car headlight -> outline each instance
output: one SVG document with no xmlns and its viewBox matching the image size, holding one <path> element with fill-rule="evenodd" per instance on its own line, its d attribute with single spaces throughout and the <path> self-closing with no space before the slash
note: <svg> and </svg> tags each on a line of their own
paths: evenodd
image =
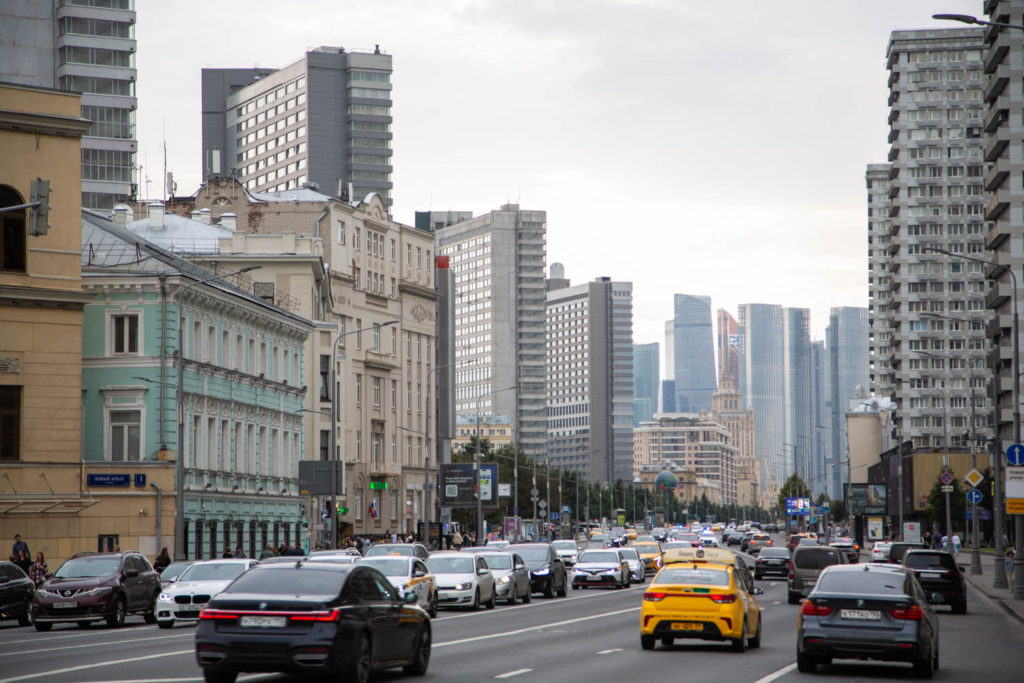
<svg viewBox="0 0 1024 683">
<path fill-rule="evenodd" d="M 172 594 L 161 592 L 158 597 L 158 601 L 169 602 L 173 600 Z"/>
<path fill-rule="evenodd" d="M 534 571 L 531 573 L 535 576 L 539 576 L 548 575 L 550 572 L 550 568 L 545 567 Z"/>
<path fill-rule="evenodd" d="M 460 583 L 455 586 L 455 590 L 460 590 L 458 591 L 467 590 L 472 588 L 472 582 L 466 582 Z"/>
<path fill-rule="evenodd" d="M 406 587 L 405 585 L 399 585 L 395 587 L 400 596 L 404 595 Z"/>
<path fill-rule="evenodd" d="M 112 591 L 112 587 L 106 586 L 101 587 L 97 587 L 89 590 L 83 591 L 78 596 L 97 596 L 106 594 Z"/>
<path fill-rule="evenodd" d="M 609 568 L 610 569 L 606 569 L 600 570 L 600 573 L 607 574 L 612 573 L 617 570 L 613 569 Z"/>
<path fill-rule="evenodd" d="M 45 589 L 37 589 L 36 593 L 42 597 L 55 598 L 59 598 L 60 596 L 59 592 Z"/>
<path fill-rule="evenodd" d="M 510 577 L 507 575 L 501 577 L 497 580 L 497 584 L 502 585 L 508 584 L 510 581 Z"/>
</svg>

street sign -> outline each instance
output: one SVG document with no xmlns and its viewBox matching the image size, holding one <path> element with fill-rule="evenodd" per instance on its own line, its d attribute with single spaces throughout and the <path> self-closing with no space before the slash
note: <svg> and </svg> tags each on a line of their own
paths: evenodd
<svg viewBox="0 0 1024 683">
<path fill-rule="evenodd" d="M 562 514 L 570 514 L 571 512 L 571 507 L 568 505 L 563 505 L 561 509 Z"/>
<path fill-rule="evenodd" d="M 824 513 L 828 513 L 830 510 L 830 503 L 827 501 L 823 501 L 823 502 L 820 507 L 821 511 Z"/>
<path fill-rule="evenodd" d="M 543 511 L 543 510 L 547 508 L 548 504 L 547 501 L 542 499 L 537 504 L 539 509 Z"/>
<path fill-rule="evenodd" d="M 512 485 L 507 483 L 498 483 L 498 493 L 499 497 L 511 497 L 512 493 Z"/>
<path fill-rule="evenodd" d="M 1007 461 L 1010 466 L 1024 466 L 1024 447 L 1020 444 L 1013 444 L 1008 447 L 1005 454 Z"/>
<path fill-rule="evenodd" d="M 952 493 L 954 489 L 953 486 L 949 485 L 943 485 L 941 488 L 941 492 L 946 493 Z"/>
<path fill-rule="evenodd" d="M 559 517 L 559 513 L 557 512 L 552 512 L 551 511 L 550 516 L 551 521 L 558 521 Z"/>
<path fill-rule="evenodd" d="M 976 469 L 972 469 L 971 471 L 966 474 L 964 478 L 972 488 L 977 486 L 984 480 L 984 476 Z"/>
<path fill-rule="evenodd" d="M 977 504 L 981 502 L 983 498 L 983 494 L 977 488 L 973 488 L 967 492 L 967 501 L 973 504 Z"/>
<path fill-rule="evenodd" d="M 1010 467 L 1005 470 L 1005 488 L 1006 514 L 1020 514 L 1024 515 L 1024 468 Z"/>
<path fill-rule="evenodd" d="M 540 494 L 538 488 L 534 487 L 530 490 L 530 494 L 532 497 L 536 497 Z"/>
<path fill-rule="evenodd" d="M 950 472 L 943 472 L 940 476 L 940 480 L 943 484 L 947 486 L 952 484 L 953 480 L 953 474 Z"/>
</svg>

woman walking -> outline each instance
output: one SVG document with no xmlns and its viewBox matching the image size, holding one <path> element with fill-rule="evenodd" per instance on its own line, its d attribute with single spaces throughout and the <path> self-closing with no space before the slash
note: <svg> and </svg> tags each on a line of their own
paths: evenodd
<svg viewBox="0 0 1024 683">
<path fill-rule="evenodd" d="M 42 552 L 38 552 L 36 560 L 31 566 L 29 572 L 29 577 L 37 588 L 41 587 L 48 577 L 48 568 Z"/>
</svg>

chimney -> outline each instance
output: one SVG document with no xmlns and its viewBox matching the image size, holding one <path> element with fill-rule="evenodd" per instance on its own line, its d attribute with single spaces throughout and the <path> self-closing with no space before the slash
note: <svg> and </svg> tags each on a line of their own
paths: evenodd
<svg viewBox="0 0 1024 683">
<path fill-rule="evenodd" d="M 113 219 L 114 223 L 122 227 L 127 227 L 128 215 L 129 210 L 127 206 L 120 205 L 113 208 Z"/>
<path fill-rule="evenodd" d="M 202 221 L 201 215 L 199 210 L 194 210 L 190 212 L 190 216 L 191 220 L 198 222 Z"/>
<path fill-rule="evenodd" d="M 199 211 L 200 216 L 199 220 L 203 223 L 207 225 L 212 225 L 211 210 L 208 208 L 204 208 Z"/>
<path fill-rule="evenodd" d="M 149 217 L 149 227 L 151 231 L 162 231 L 164 228 L 164 206 L 162 202 L 154 202 L 149 204 L 148 203 Z"/>
<path fill-rule="evenodd" d="M 236 214 L 228 212 L 221 215 L 220 222 L 220 226 L 233 232 L 236 230 Z"/>
</svg>

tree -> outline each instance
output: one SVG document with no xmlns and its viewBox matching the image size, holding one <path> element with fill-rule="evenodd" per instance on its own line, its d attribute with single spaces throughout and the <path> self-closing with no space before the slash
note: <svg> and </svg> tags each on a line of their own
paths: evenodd
<svg viewBox="0 0 1024 683">
<path fill-rule="evenodd" d="M 778 499 L 778 505 L 784 512 L 786 508 L 786 499 L 793 497 L 802 497 L 806 498 L 810 497 L 810 490 L 808 486 L 797 473 L 793 473 L 780 488 Z"/>
<path fill-rule="evenodd" d="M 930 489 L 925 508 L 925 514 L 932 522 L 937 523 L 940 528 L 944 529 L 946 534 L 951 534 L 958 526 L 963 528 L 965 521 L 965 494 L 960 478 L 954 477 L 952 483 L 953 491 L 949 493 L 950 505 L 950 519 L 953 529 L 945 529 L 946 521 L 945 494 L 941 491 L 942 481 L 937 478 Z M 951 471 L 949 467 L 944 467 L 942 472 Z"/>
<path fill-rule="evenodd" d="M 847 508 L 845 502 L 842 500 L 835 500 L 830 502 L 830 515 L 833 521 L 837 523 L 844 521 L 848 514 Z"/>
</svg>

